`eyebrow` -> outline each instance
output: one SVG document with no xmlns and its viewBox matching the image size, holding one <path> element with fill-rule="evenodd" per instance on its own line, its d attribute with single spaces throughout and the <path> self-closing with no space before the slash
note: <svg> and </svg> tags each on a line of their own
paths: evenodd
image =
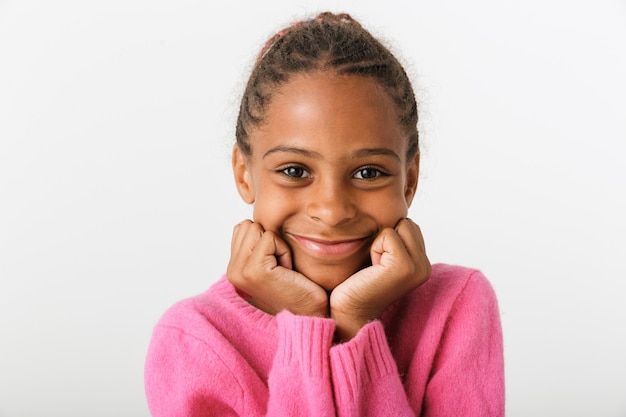
<svg viewBox="0 0 626 417">
<path fill-rule="evenodd" d="M 262 159 L 264 159 L 271 154 L 283 152 L 292 153 L 296 154 L 310 158 L 318 159 L 322 159 L 322 157 L 319 153 L 300 148 L 294 147 L 284 146 L 280 145 L 282 146 L 277 146 L 269 150 L 263 155 Z"/>
<path fill-rule="evenodd" d="M 352 155 L 349 155 L 341 159 L 360 158 L 371 156 L 389 156 L 401 162 L 400 156 L 395 152 L 387 148 L 367 148 L 355 151 Z M 272 154 L 282 152 L 291 153 L 314 159 L 322 159 L 322 155 L 316 152 L 300 148 L 281 145 L 270 149 L 263 155 L 262 160 Z"/>
<path fill-rule="evenodd" d="M 395 152 L 387 148 L 365 148 L 367 149 L 362 149 L 355 152 L 351 157 L 357 158 L 371 156 L 390 156 L 399 161 L 401 161 L 400 156 Z"/>
</svg>

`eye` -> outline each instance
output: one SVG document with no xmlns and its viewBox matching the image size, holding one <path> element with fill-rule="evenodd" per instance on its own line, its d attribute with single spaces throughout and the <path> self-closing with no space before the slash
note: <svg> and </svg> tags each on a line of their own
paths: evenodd
<svg viewBox="0 0 626 417">
<path fill-rule="evenodd" d="M 355 178 L 360 179 L 365 179 L 365 180 L 377 178 L 386 174 L 379 170 L 375 168 L 370 167 L 366 167 L 358 170 L 354 175 Z"/>
<path fill-rule="evenodd" d="M 303 168 L 298 166 L 290 166 L 279 171 L 283 173 L 287 176 L 293 178 L 307 178 L 311 177 L 310 173 Z"/>
</svg>

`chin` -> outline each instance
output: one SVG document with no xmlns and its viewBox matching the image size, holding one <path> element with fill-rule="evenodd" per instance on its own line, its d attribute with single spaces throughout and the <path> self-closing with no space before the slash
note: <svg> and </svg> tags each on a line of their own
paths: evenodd
<svg viewBox="0 0 626 417">
<path fill-rule="evenodd" d="M 363 268 L 363 266 L 354 267 L 356 266 L 336 265 L 319 265 L 317 266 L 311 266 L 300 268 L 298 268 L 298 271 L 314 282 L 322 287 L 329 292 L 342 283 L 356 272 Z"/>
</svg>

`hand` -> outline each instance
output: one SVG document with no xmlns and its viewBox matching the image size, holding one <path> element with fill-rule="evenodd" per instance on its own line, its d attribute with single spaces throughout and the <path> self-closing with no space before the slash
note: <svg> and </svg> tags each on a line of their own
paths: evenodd
<svg viewBox="0 0 626 417">
<path fill-rule="evenodd" d="M 257 307 L 270 314 L 276 314 L 284 309 L 299 315 L 328 317 L 328 295 L 324 289 L 303 275 L 293 270 L 290 248 L 276 233 L 264 230 L 258 223 L 247 220 L 235 226 L 231 243 L 231 256 L 227 270 L 227 276 L 229 280 L 235 287 L 251 296 L 248 301 Z"/>
<path fill-rule="evenodd" d="M 336 323 L 336 339 L 339 341 L 351 339 L 369 321 L 379 318 L 387 307 L 392 303 L 427 281 L 431 273 L 431 265 L 426 255 L 424 241 L 419 226 L 409 219 L 401 219 L 394 228 L 384 228 L 373 242 L 370 251 L 372 266 L 359 271 L 335 288 L 330 295 L 330 314 Z"/>
</svg>

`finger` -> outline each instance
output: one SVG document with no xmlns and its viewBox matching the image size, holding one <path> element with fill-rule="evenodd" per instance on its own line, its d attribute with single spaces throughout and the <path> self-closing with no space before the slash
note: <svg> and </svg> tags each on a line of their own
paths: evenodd
<svg viewBox="0 0 626 417">
<path fill-rule="evenodd" d="M 416 260 L 422 257 L 425 253 L 425 247 L 423 238 L 420 227 L 410 219 L 406 218 L 399 221 L 395 228 L 395 229 L 411 258 Z"/>
<path fill-rule="evenodd" d="M 279 265 L 285 268 L 289 269 L 293 269 L 292 260 L 291 249 L 287 243 L 279 236 L 275 233 L 270 231 L 271 232 L 265 232 L 273 239 L 274 247 L 274 255 L 277 260 Z"/>
<path fill-rule="evenodd" d="M 406 218 L 407 222 L 411 225 L 419 237 L 418 242 L 421 249 L 425 254 L 426 252 L 425 245 L 424 241 L 423 234 L 419 225 L 409 218 Z"/>
<path fill-rule="evenodd" d="M 420 227 L 410 219 L 406 218 L 405 221 L 398 225 L 398 234 L 400 235 L 417 267 L 417 275 L 423 278 L 427 278 L 430 276 L 432 268 L 427 255 L 423 236 Z"/>
<path fill-rule="evenodd" d="M 289 246 L 273 232 L 269 231 L 270 232 L 264 232 L 261 237 L 256 243 L 250 259 L 251 264 L 260 266 L 262 270 L 266 272 L 270 271 L 279 265 L 286 268 L 291 269 L 291 255 Z"/>
<path fill-rule="evenodd" d="M 253 252 L 256 246 L 258 241 L 262 238 L 264 231 L 262 227 L 258 223 L 250 222 L 246 222 L 240 225 L 241 231 L 241 237 L 235 250 L 240 253 L 245 255 L 247 257 Z"/>
<path fill-rule="evenodd" d="M 252 222 L 249 220 L 244 220 L 234 226 L 231 241 L 231 254 L 235 253 L 237 248 L 241 247 L 241 243 L 242 239 L 245 234 L 245 231 Z"/>
<path fill-rule="evenodd" d="M 262 227 L 256 223 L 247 220 L 236 226 L 233 235 L 233 240 L 231 244 L 231 256 L 227 272 L 229 278 L 235 285 L 241 285 L 246 266 L 250 257 L 252 254 L 256 245 L 263 233 Z"/>
<path fill-rule="evenodd" d="M 373 242 L 371 246 L 370 256 L 371 256 L 373 265 L 384 264 L 395 259 L 408 256 L 408 253 L 398 233 L 393 229 L 389 228 L 384 228 L 379 234 Z"/>
</svg>

